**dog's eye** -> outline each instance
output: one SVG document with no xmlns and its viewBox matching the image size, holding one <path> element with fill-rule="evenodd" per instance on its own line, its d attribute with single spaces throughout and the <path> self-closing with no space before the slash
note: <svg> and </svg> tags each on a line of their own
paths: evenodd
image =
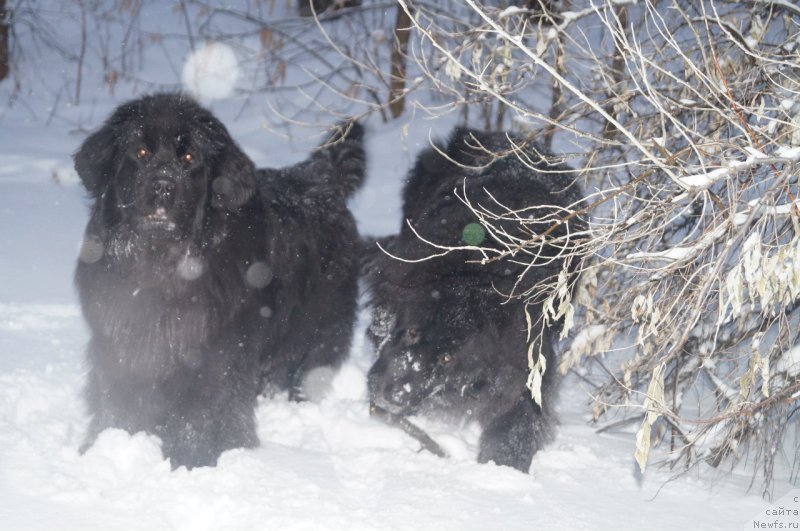
<svg viewBox="0 0 800 531">
<path fill-rule="evenodd" d="M 137 150 L 137 157 L 140 159 L 145 159 L 149 157 L 150 153 L 147 149 L 142 147 Z"/>
<path fill-rule="evenodd" d="M 187 152 L 181 157 L 181 161 L 186 165 L 190 165 L 194 162 L 194 158 L 192 154 Z"/>
<path fill-rule="evenodd" d="M 450 363 L 453 359 L 452 355 L 448 353 L 443 354 L 440 359 L 442 364 L 446 364 Z"/>
</svg>

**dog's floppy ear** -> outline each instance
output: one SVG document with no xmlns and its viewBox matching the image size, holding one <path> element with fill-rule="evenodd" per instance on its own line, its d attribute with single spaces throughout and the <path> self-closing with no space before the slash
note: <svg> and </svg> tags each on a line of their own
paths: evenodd
<svg viewBox="0 0 800 531">
<path fill-rule="evenodd" d="M 119 106 L 101 128 L 89 136 L 74 155 L 75 167 L 78 174 L 85 187 L 93 197 L 98 197 L 103 192 L 113 176 L 119 169 L 117 165 L 121 160 L 118 146 L 128 137 L 131 121 L 141 114 L 141 102 L 133 101 Z"/>
<path fill-rule="evenodd" d="M 212 207 L 234 211 L 249 201 L 254 195 L 256 191 L 256 170 L 254 164 L 236 144 L 222 124 L 218 123 L 214 128 L 215 143 L 222 148 L 217 156 L 212 183 Z"/>
<path fill-rule="evenodd" d="M 76 170 L 83 184 L 92 197 L 96 197 L 101 194 L 117 169 L 114 165 L 118 162 L 117 151 L 117 142 L 118 134 L 114 125 L 106 123 L 103 127 L 89 136 L 73 156 Z"/>
</svg>

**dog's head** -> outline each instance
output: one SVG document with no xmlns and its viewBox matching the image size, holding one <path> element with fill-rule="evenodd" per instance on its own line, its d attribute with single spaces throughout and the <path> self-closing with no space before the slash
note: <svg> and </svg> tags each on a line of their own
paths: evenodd
<svg viewBox="0 0 800 531">
<path fill-rule="evenodd" d="M 419 264 L 403 263 L 388 256 L 377 248 L 366 251 L 364 268 L 373 303 L 373 318 L 368 334 L 377 352 L 377 358 L 368 374 L 368 387 L 371 402 L 395 414 L 408 415 L 424 410 L 448 410 L 454 412 L 476 409 L 511 387 L 519 389 L 523 366 L 516 367 L 508 362 L 506 351 L 524 349 L 524 332 L 514 334 L 514 345 L 507 344 L 507 315 L 520 309 L 509 310 L 500 306 L 489 288 L 475 283 L 471 277 L 462 275 L 450 277 L 427 270 Z M 398 253 L 397 236 L 381 240 L 382 247 Z"/>
<path fill-rule="evenodd" d="M 234 211 L 244 204 L 254 195 L 256 184 L 253 164 L 236 145 L 223 125 L 208 111 L 186 96 L 175 94 L 158 94 L 131 101 L 119 107 L 100 129 L 89 136 L 74 156 L 77 173 L 93 199 L 102 203 L 104 223 L 128 225 L 140 235 L 155 240 L 178 240 L 188 237 L 201 221 L 207 208 Z"/>
<path fill-rule="evenodd" d="M 497 349 L 503 347 L 491 341 L 498 338 L 491 330 L 449 327 L 434 315 L 416 308 L 403 307 L 398 310 L 375 309 L 377 314 L 385 312 L 379 319 L 389 316 L 391 323 L 377 347 L 378 357 L 369 372 L 368 381 L 370 400 L 381 407 L 396 414 L 407 415 L 416 413 L 424 409 L 443 407 L 453 410 L 467 409 L 497 390 L 492 388 L 498 383 L 497 367 L 493 365 Z"/>
</svg>

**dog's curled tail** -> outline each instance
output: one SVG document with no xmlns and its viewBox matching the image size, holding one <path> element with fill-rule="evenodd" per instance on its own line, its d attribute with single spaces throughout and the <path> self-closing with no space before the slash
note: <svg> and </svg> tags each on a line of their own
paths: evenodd
<svg viewBox="0 0 800 531">
<path fill-rule="evenodd" d="M 365 180 L 366 168 L 366 158 L 363 143 L 364 129 L 362 125 L 355 121 L 350 121 L 338 124 L 333 135 L 325 142 L 317 152 L 316 156 L 322 158 L 328 167 L 325 173 L 329 177 L 330 185 L 348 197 L 358 190 Z"/>
</svg>

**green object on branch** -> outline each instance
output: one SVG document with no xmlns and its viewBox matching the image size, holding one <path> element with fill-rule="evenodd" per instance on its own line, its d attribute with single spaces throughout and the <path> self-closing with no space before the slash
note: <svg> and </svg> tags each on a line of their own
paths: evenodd
<svg viewBox="0 0 800 531">
<path fill-rule="evenodd" d="M 476 246 L 480 245 L 485 240 L 486 234 L 485 228 L 480 223 L 469 223 L 463 228 L 462 239 L 467 245 Z"/>
</svg>

